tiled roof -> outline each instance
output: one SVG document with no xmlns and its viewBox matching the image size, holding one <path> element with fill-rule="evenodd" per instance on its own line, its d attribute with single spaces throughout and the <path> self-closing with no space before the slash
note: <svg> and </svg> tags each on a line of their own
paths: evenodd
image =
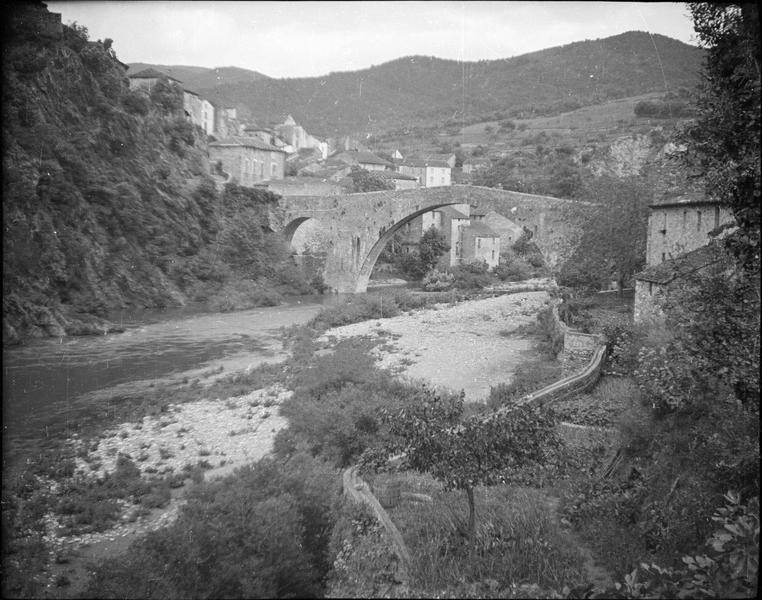
<svg viewBox="0 0 762 600">
<path fill-rule="evenodd" d="M 364 151 L 358 151 L 356 154 L 357 163 L 372 164 L 389 165 L 388 161 L 382 159 L 374 154 L 370 152 Z"/>
<path fill-rule="evenodd" d="M 467 230 L 481 237 L 501 237 L 493 231 L 490 227 L 483 223 L 479 222 L 474 222 L 464 228 Z"/>
<path fill-rule="evenodd" d="M 720 261 L 723 257 L 725 251 L 716 243 L 711 243 L 657 265 L 653 265 L 635 275 L 635 279 L 665 285 L 676 279 Z"/>
<path fill-rule="evenodd" d="M 394 171 L 384 170 L 386 171 L 374 171 L 373 174 L 387 179 L 408 180 L 414 181 L 418 179 L 413 176 L 396 172 Z"/>
<path fill-rule="evenodd" d="M 469 220 L 469 216 L 451 206 L 445 206 L 438 209 L 444 214 L 450 218 L 453 219 Z"/>
<path fill-rule="evenodd" d="M 402 166 L 417 167 L 430 167 L 447 168 L 451 168 L 449 164 L 445 161 L 441 160 L 410 159 L 409 159 L 405 159 L 401 164 Z"/>
<path fill-rule="evenodd" d="M 138 78 L 163 78 L 165 77 L 176 82 L 181 83 L 181 81 L 157 70 L 153 68 L 147 68 L 129 76 L 129 78 L 135 79 Z"/>
<path fill-rule="evenodd" d="M 250 147 L 262 150 L 286 153 L 285 151 L 281 149 L 266 143 L 259 138 L 254 136 L 249 137 L 237 136 L 232 136 L 209 144 L 209 146 L 237 146 Z"/>
</svg>

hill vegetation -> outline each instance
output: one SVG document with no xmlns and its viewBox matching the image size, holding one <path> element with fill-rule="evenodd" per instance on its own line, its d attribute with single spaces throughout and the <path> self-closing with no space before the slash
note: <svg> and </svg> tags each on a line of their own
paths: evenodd
<svg viewBox="0 0 762 600">
<path fill-rule="evenodd" d="M 334 73 L 314 78 L 268 79 L 197 87 L 197 91 L 224 105 L 247 107 L 254 119 L 264 124 L 280 122 L 290 113 L 313 134 L 324 136 L 355 133 L 377 133 L 382 131 L 434 125 L 462 125 L 486 120 L 554 114 L 607 100 L 658 91 L 663 93 L 696 84 L 703 54 L 703 50 L 663 36 L 634 31 L 603 39 L 583 41 L 507 59 L 472 62 L 461 62 L 424 56 L 410 56 L 359 71 Z"/>
<path fill-rule="evenodd" d="M 280 238 L 261 229 L 267 222 L 267 207 L 277 196 L 230 186 L 220 195 L 208 173 L 204 135 L 182 117 L 182 93 L 168 84 L 157 84 L 149 96 L 129 90 L 123 66 L 117 61 L 110 40 L 89 42 L 87 29 L 75 24 L 63 27 L 62 34 L 40 32 L 18 13 L 8 23 L 3 59 L 3 340 L 14 343 L 26 337 L 103 332 L 110 326 L 101 319 L 109 309 L 129 306 L 154 307 L 181 305 L 189 299 L 211 300 L 219 292 L 239 307 L 234 291 L 225 287 L 231 279 L 264 302 L 277 302 L 277 288 L 304 291 L 310 289 L 288 265 L 288 254 Z M 41 7 L 21 4 L 19 10 L 46 11 Z"/>
<path fill-rule="evenodd" d="M 177 79 L 194 92 L 198 89 L 206 89 L 218 86 L 242 83 L 270 78 L 259 72 L 232 66 L 211 68 L 181 65 L 157 65 L 145 63 L 131 63 L 127 72 L 128 76 L 147 68 L 154 68 Z"/>
</svg>

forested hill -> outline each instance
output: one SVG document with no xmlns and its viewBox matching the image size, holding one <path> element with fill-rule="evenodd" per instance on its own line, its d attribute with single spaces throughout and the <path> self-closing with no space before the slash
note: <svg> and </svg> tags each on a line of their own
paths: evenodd
<svg viewBox="0 0 762 600">
<path fill-rule="evenodd" d="M 359 71 L 334 73 L 316 78 L 268 79 L 211 86 L 196 90 L 225 106 L 245 106 L 261 124 L 280 122 L 290 113 L 311 132 L 325 136 L 343 133 L 377 132 L 405 127 L 475 121 L 479 117 L 496 119 L 553 113 L 598 103 L 606 99 L 626 97 L 654 91 L 675 91 L 681 87 L 694 88 L 703 58 L 703 50 L 664 36 L 634 31 L 607 38 L 573 43 L 508 59 L 461 63 L 457 61 L 420 56 L 407 57 Z"/>
<path fill-rule="evenodd" d="M 280 273 L 285 250 L 269 242 L 261 228 L 262 206 L 276 199 L 272 194 L 259 192 L 258 198 L 242 198 L 254 194 L 232 185 L 223 204 L 208 173 L 204 136 L 183 118 L 181 90 L 157 83 L 149 97 L 129 90 L 124 66 L 118 62 L 109 42 L 90 42 L 85 27 L 38 26 L 51 20 L 44 5 L 17 5 L 15 12 L 4 15 L 3 90 L 3 343 L 11 343 L 30 336 L 53 336 L 101 331 L 108 326 L 100 318 L 111 308 L 180 305 L 190 298 L 204 298 L 230 280 L 257 279 L 271 275 L 267 269 Z M 245 217 L 230 211 L 250 211 Z"/>
</svg>

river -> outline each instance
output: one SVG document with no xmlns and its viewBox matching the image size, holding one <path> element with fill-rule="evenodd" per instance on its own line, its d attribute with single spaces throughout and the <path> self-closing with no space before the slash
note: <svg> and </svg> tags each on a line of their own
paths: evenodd
<svg viewBox="0 0 762 600">
<path fill-rule="evenodd" d="M 305 323 L 319 311 L 323 302 L 331 302 L 335 297 L 307 296 L 289 299 L 285 305 L 224 313 L 208 313 L 200 306 L 109 315 L 111 319 L 123 325 L 126 332 L 107 335 L 34 340 L 24 346 L 3 350 L 3 466 L 37 452 L 46 439 L 61 432 L 69 434 L 78 429 L 78 419 L 101 403 L 137 392 L 145 387 L 188 377 L 198 377 L 220 367 L 226 373 L 283 357 L 280 328 Z"/>
</svg>

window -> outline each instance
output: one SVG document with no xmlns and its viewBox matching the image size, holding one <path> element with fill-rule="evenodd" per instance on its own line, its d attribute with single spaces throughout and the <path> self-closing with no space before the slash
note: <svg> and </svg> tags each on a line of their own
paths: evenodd
<svg viewBox="0 0 762 600">
<path fill-rule="evenodd" d="M 649 281 L 648 288 L 649 295 L 652 295 L 653 291 L 653 283 Z"/>
<path fill-rule="evenodd" d="M 700 210 L 698 210 L 697 213 L 697 231 L 700 231 L 701 229 L 702 218 L 702 214 Z"/>
<path fill-rule="evenodd" d="M 462 248 L 461 243 L 460 241 L 456 241 L 455 251 L 456 253 L 456 257 L 458 257 L 462 256 Z"/>
<path fill-rule="evenodd" d="M 277 163 L 272 163 L 271 166 L 271 176 L 274 177 L 277 175 Z"/>
<path fill-rule="evenodd" d="M 720 208 L 719 206 L 715 206 L 714 213 L 714 226 L 716 229 L 719 225 L 720 212 Z"/>
<path fill-rule="evenodd" d="M 684 209 L 683 214 L 682 228 L 685 229 L 687 224 L 687 215 L 688 211 Z"/>
<path fill-rule="evenodd" d="M 666 256 L 664 252 L 662 252 L 661 255 L 661 262 L 664 262 L 665 260 L 665 256 Z"/>
<path fill-rule="evenodd" d="M 481 248 L 481 238 L 477 238 L 477 248 Z"/>
<path fill-rule="evenodd" d="M 491 257 L 494 262 L 495 257 L 495 253 L 494 248 L 491 252 Z"/>
</svg>

